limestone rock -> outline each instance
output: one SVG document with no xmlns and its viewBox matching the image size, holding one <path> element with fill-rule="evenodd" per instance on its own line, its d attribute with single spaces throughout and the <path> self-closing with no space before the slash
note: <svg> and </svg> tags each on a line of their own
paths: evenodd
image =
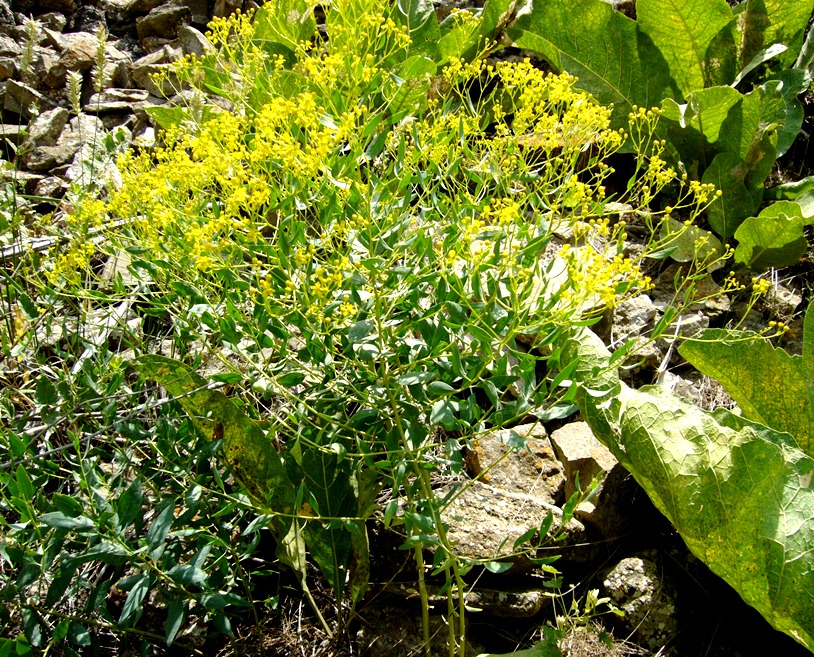
<svg viewBox="0 0 814 657">
<path fill-rule="evenodd" d="M 184 54 L 201 57 L 214 51 L 214 47 L 203 33 L 195 28 L 184 24 L 178 31 L 178 37 L 182 47 Z"/>
<path fill-rule="evenodd" d="M 625 616 L 617 621 L 624 631 L 633 636 L 637 643 L 655 651 L 659 650 L 678 633 L 678 623 L 676 617 L 676 594 L 672 586 L 662 578 L 655 563 L 651 560 L 637 557 L 623 559 L 606 575 L 603 584 L 608 596 L 612 599 L 613 603 L 625 612 Z"/>
<path fill-rule="evenodd" d="M 587 423 L 583 422 L 574 422 L 566 425 L 552 433 L 551 442 L 564 468 L 565 478 L 565 491 L 566 497 L 570 497 L 576 490 L 576 480 L 578 475 L 580 485 L 584 490 L 594 477 L 602 472 L 609 472 L 618 462 L 611 452 L 601 443 L 594 436 Z"/>
<path fill-rule="evenodd" d="M 137 89 L 127 89 L 111 88 L 98 93 L 93 94 L 83 108 L 85 112 L 93 114 L 98 114 L 121 111 L 130 111 L 134 104 L 145 102 L 150 94 L 145 90 Z"/>
<path fill-rule="evenodd" d="M 85 114 L 81 115 L 72 119 L 62 130 L 55 144 L 38 147 L 33 150 L 24 161 L 28 169 L 35 171 L 41 171 L 51 169 L 71 161 L 84 143 L 93 142 L 104 129 L 102 123 L 96 117 L 92 117 Z M 68 110 L 63 110 L 66 115 Z"/>
<path fill-rule="evenodd" d="M 651 326 L 658 314 L 658 310 L 648 295 L 642 294 L 620 302 L 614 309 L 611 330 L 611 344 L 616 348 L 631 339 L 637 339 L 637 344 L 624 360 L 623 364 L 642 362 L 643 367 L 656 368 L 664 355 L 654 342 L 648 340 L 642 333 Z"/>
<path fill-rule="evenodd" d="M 6 83 L 3 106 L 5 110 L 18 114 L 25 120 L 29 120 L 33 117 L 32 108 L 36 108 L 39 113 L 54 106 L 54 103 L 35 89 L 21 82 L 14 80 L 8 80 Z"/>
<path fill-rule="evenodd" d="M 561 496 L 565 479 L 562 466 L 555 456 L 543 426 L 539 422 L 487 433 L 476 440 L 473 449 L 467 455 L 466 464 L 469 474 L 474 477 L 479 476 L 483 482 L 510 492 L 526 494 L 550 504 L 555 504 Z M 509 446 L 512 439 L 518 436 L 527 442 L 527 449 L 515 450 Z"/>
<path fill-rule="evenodd" d="M 460 556 L 476 559 L 489 559 L 507 557 L 512 551 L 514 541 L 532 527 L 538 527 L 550 512 L 554 517 L 553 527 L 557 527 L 563 513 L 558 507 L 531 496 L 502 490 L 475 480 L 466 484 L 463 490 L 449 504 L 443 512 L 443 519 L 449 524 L 448 535 Z M 585 528 L 579 521 L 571 520 L 564 528 L 566 538 L 561 547 L 586 542 Z M 514 557 L 515 567 L 524 570 L 532 570 L 534 565 L 525 557 Z M 452 492 L 451 487 L 445 487 L 437 491 L 440 500 Z M 576 560 L 583 555 L 570 554 Z"/>
<path fill-rule="evenodd" d="M 150 10 L 147 15 L 136 19 L 136 26 L 139 39 L 143 40 L 148 37 L 157 37 L 171 39 L 177 38 L 179 29 L 183 25 L 188 25 L 192 20 L 192 12 L 189 7 L 179 2 L 171 0 Z"/>
</svg>

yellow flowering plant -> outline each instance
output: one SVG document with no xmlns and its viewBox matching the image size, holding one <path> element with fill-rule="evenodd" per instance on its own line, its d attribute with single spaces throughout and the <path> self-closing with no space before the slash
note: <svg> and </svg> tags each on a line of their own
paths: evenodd
<svg viewBox="0 0 814 657">
<path fill-rule="evenodd" d="M 461 476 L 463 452 L 484 432 L 534 416 L 542 421 L 574 411 L 573 392 L 545 368 L 556 339 L 575 325 L 590 324 L 618 301 L 650 287 L 643 258 L 665 257 L 692 231 L 692 222 L 714 197 L 711 189 L 684 180 L 661 159 L 663 145 L 654 138 L 658 113 L 636 109 L 628 131 L 641 165 L 625 189 L 609 189 L 613 168 L 606 163 L 629 134 L 611 127 L 611 110 L 575 88 L 575 77 L 543 73 L 528 62 L 494 63 L 488 58 L 497 24 L 465 12 L 441 25 L 392 3 L 345 0 L 330 3 L 322 38 L 307 3 L 274 0 L 253 14 L 236 14 L 211 24 L 212 53 L 180 62 L 158 82 L 186 87 L 188 104 L 155 110 L 154 118 L 165 127 L 159 148 L 123 154 L 118 163 L 123 181 L 104 202 L 90 201 L 77 208 L 68 227 L 77 234 L 66 250 L 50 257 L 48 275 L 64 294 L 81 295 L 98 284 L 89 262 L 95 249 L 127 255 L 141 304 L 158 317 L 184 362 L 149 356 L 159 349 L 148 337 L 137 345 L 141 371 L 178 395 L 200 432 L 226 441 L 225 455 L 275 535 L 281 559 L 298 573 L 305 592 L 305 554 L 316 562 L 336 593 L 340 617 L 366 593 L 366 521 L 374 518 L 403 535 L 404 547 L 414 551 L 426 620 L 426 572 L 443 577 L 449 599 L 450 655 L 464 655 L 466 572 L 525 551 L 551 573 L 550 560 L 536 550 L 558 532 L 479 560 L 462 556 L 448 537 L 442 514 L 465 484 L 443 500 L 433 491 L 433 473 Z M 686 260 L 686 277 L 702 276 L 722 254 L 698 248 Z M 229 384 L 244 410 L 213 394 L 191 369 L 205 369 L 210 382 Z M 650 211 L 648 202 L 670 185 L 682 190 L 670 211 Z M 631 229 L 645 235 L 645 250 L 632 255 L 625 241 Z M 107 243 L 90 243 L 87 227 L 104 230 Z M 563 525 L 579 500 L 578 494 L 567 506 Z M 689 220 L 670 223 L 676 208 Z M 97 290 L 87 303 L 105 303 Z"/>
</svg>

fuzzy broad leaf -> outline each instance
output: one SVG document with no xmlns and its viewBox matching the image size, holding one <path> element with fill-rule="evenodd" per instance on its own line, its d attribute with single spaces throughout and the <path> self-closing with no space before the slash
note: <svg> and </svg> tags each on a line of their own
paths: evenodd
<svg viewBox="0 0 814 657">
<path fill-rule="evenodd" d="M 680 354 L 701 372 L 717 380 L 739 405 L 745 417 L 794 436 L 799 447 L 814 458 L 814 370 L 811 366 L 814 359 L 814 312 L 809 308 L 805 318 L 803 356 L 791 355 L 753 332 L 706 329 L 679 347 Z"/>
<path fill-rule="evenodd" d="M 639 28 L 650 37 L 669 65 L 670 72 L 683 98 L 693 91 L 706 87 L 706 70 L 710 65 L 707 55 L 707 51 L 714 39 L 733 19 L 733 12 L 725 0 L 638 0 L 636 7 Z"/>
<path fill-rule="evenodd" d="M 740 44 L 740 60 L 742 65 L 750 61 L 760 51 L 774 44 L 781 43 L 789 48 L 779 57 L 782 66 L 789 67 L 794 63 L 801 48 L 806 27 L 814 9 L 814 0 L 747 0 L 743 9 L 739 12 Z"/>
<path fill-rule="evenodd" d="M 738 243 L 735 253 L 735 261 L 758 271 L 763 271 L 773 267 L 778 268 L 792 265 L 798 262 L 808 248 L 808 243 L 804 235 L 805 220 L 800 207 L 797 203 L 789 201 L 780 201 L 767 207 L 756 217 L 748 217 L 736 230 L 734 236 Z"/>
<path fill-rule="evenodd" d="M 143 374 L 158 381 L 172 397 L 177 397 L 179 402 L 199 431 L 211 440 L 224 439 L 223 455 L 234 467 L 235 474 L 248 491 L 262 504 L 268 504 L 273 511 L 280 513 L 292 513 L 294 504 L 294 487 L 287 475 L 279 454 L 261 427 L 244 413 L 222 392 L 208 388 L 208 382 L 180 362 L 165 357 L 149 355 L 140 357 L 135 363 Z"/>
<path fill-rule="evenodd" d="M 658 105 L 666 95 L 675 95 L 665 90 L 671 85 L 668 65 L 649 37 L 638 28 L 637 24 L 602 0 L 537 0 L 518 11 L 518 17 L 507 32 L 517 46 L 537 51 L 558 71 L 565 71 L 578 77 L 578 86 L 594 95 L 600 103 L 613 106 L 612 123 L 614 127 L 627 127 L 627 117 L 633 106 L 650 107 Z"/>
<path fill-rule="evenodd" d="M 790 435 L 768 428 L 721 409 L 711 414 L 656 386 L 634 391 L 619 381 L 617 370 L 609 369 L 610 353 L 596 336 L 585 329 L 565 342 L 561 363 L 578 356 L 581 362 L 574 375 L 577 401 L 592 430 L 643 487 L 657 507 L 669 518 L 693 553 L 733 587 L 747 603 L 756 608 L 775 628 L 786 633 L 811 650 L 814 646 L 814 601 L 809 590 L 814 570 L 814 485 L 814 459 L 798 448 Z M 597 396 L 596 390 L 608 391 L 603 397 Z"/>
</svg>

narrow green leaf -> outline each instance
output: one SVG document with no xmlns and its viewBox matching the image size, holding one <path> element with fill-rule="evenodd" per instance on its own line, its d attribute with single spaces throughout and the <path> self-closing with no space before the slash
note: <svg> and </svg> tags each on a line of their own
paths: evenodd
<svg viewBox="0 0 814 657">
<path fill-rule="evenodd" d="M 115 505 L 120 528 L 124 528 L 131 524 L 140 514 L 143 497 L 140 477 L 136 477 L 121 496 Z"/>
<path fill-rule="evenodd" d="M 52 512 L 40 515 L 40 520 L 46 525 L 51 527 L 76 531 L 84 531 L 94 528 L 94 522 L 90 518 L 83 516 L 75 517 L 69 517 L 61 512 Z"/>
<path fill-rule="evenodd" d="M 173 500 L 169 499 L 163 502 L 157 515 L 152 521 L 146 535 L 147 544 L 151 551 L 155 551 L 163 546 L 165 540 L 169 532 L 174 516 L 174 505 Z"/>
<path fill-rule="evenodd" d="M 143 610 L 142 603 L 149 590 L 150 584 L 150 576 L 145 573 L 137 576 L 129 591 L 117 623 L 120 626 L 128 626 L 134 624 L 140 616 Z"/>
<path fill-rule="evenodd" d="M 174 601 L 168 606 L 166 625 L 166 640 L 167 646 L 171 646 L 175 638 L 183 623 L 186 613 L 186 605 L 183 600 L 179 599 Z"/>
<path fill-rule="evenodd" d="M 35 490 L 33 483 L 24 466 L 22 464 L 17 467 L 16 476 L 15 475 L 18 490 L 17 495 L 28 501 L 33 501 Z"/>
</svg>

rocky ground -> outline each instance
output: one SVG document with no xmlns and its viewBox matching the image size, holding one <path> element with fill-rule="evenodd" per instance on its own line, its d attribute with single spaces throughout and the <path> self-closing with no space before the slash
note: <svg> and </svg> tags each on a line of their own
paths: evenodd
<svg viewBox="0 0 814 657">
<path fill-rule="evenodd" d="M 568 524 L 564 543 L 554 548 L 564 556 L 557 564 L 573 593 L 558 599 L 531 563 L 519 561 L 506 574 L 477 576 L 467 602 L 479 611 L 470 614 L 472 655 L 482 651 L 504 652 L 540 633 L 541 624 L 564 615 L 563 629 L 576 625 L 560 645 L 567 655 L 666 655 L 728 657 L 809 654 L 789 638 L 776 632 L 690 554 L 666 520 L 653 507 L 642 490 L 580 421 L 517 426 L 513 431 L 532 437 L 530 452 L 511 454 L 505 432 L 482 437 L 467 459 L 468 475 L 479 478 L 448 510 L 451 533 L 468 557 L 498 557 L 530 526 L 537 525 L 550 511 L 557 515 L 579 479 L 583 484 L 602 471 L 608 472 L 597 496 L 581 506 Z M 154 144 L 156 131 L 144 109 L 168 103 L 149 73 L 188 54 L 202 54 L 209 47 L 203 32 L 211 17 L 255 6 L 251 0 L 98 0 L 89 3 L 72 0 L 0 0 L 0 95 L 3 109 L 1 133 L 6 161 L 0 175 L 27 195 L 15 197 L 22 212 L 59 213 L 68 185 L 82 179 L 82 150 L 106 132 L 118 133 L 121 146 Z M 370 657 L 415 654 L 420 623 L 411 567 L 393 535 L 374 532 L 374 576 L 379 583 L 359 613 L 357 650 Z M 666 339 L 648 343 L 627 366 L 627 378 L 635 384 L 659 382 L 707 409 L 730 401 L 719 387 L 684 364 Z M 602 336 L 611 346 L 652 329 L 672 297 L 673 268 L 658 272 L 656 289 L 623 303 L 599 325 Z M 775 282 L 764 304 L 747 318 L 746 326 L 781 320 L 791 326 L 786 347 L 795 352 L 807 283 L 794 272 Z M 265 625 L 254 631 L 240 629 L 246 654 L 293 654 L 293 642 L 321 641 L 318 630 L 293 607 L 287 621 L 301 626 Z M 722 326 L 744 312 L 744 300 L 725 296 L 710 278 L 710 299 L 676 320 L 666 335 L 689 334 L 708 326 Z M 571 597 L 581 602 L 592 588 L 626 613 L 600 626 L 582 622 L 581 613 L 570 610 Z M 99 27 L 111 35 L 104 49 L 105 73 L 104 90 L 96 91 L 92 71 L 99 55 Z M 78 112 L 71 102 L 68 72 L 82 73 Z M 26 50 L 29 16 L 43 26 L 32 49 Z M 31 248 L 48 249 L 56 238 L 40 239 L 35 234 L 24 236 Z M 4 259 L 14 255 L 15 245 L 1 244 Z M 609 647 L 599 636 L 607 630 L 617 638 Z"/>
</svg>

